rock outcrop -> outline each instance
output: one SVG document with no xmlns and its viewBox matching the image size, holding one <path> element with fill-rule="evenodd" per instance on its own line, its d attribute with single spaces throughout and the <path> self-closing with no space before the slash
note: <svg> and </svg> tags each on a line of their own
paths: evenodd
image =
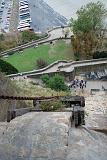
<svg viewBox="0 0 107 160">
<path fill-rule="evenodd" d="M 81 128 L 71 128 L 69 119 L 71 113 L 56 112 L 52 113 L 47 112 L 49 113 L 39 112 L 41 113 L 29 113 L 20 117 L 18 117 L 9 123 L 10 124 L 5 123 L 1 123 L 0 126 L 0 160 L 72 160 L 70 159 L 77 160 L 106 160 L 107 158 L 107 136 L 101 133 L 97 133 L 97 132 L 80 127 Z"/>
</svg>

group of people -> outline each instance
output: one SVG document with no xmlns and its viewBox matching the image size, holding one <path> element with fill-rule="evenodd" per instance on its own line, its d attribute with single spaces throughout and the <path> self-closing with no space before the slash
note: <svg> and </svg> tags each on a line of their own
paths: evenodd
<svg viewBox="0 0 107 160">
<path fill-rule="evenodd" d="M 87 81 L 76 79 L 75 79 L 71 82 L 70 87 L 70 88 L 74 88 L 75 89 L 79 87 L 81 89 L 82 89 L 86 88 L 87 82 Z"/>
</svg>

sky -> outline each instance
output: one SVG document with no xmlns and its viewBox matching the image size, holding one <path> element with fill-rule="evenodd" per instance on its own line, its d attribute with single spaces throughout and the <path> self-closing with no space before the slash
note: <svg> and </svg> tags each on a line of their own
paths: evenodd
<svg viewBox="0 0 107 160">
<path fill-rule="evenodd" d="M 97 2 L 98 0 L 43 0 L 50 5 L 53 9 L 61 14 L 67 18 L 70 19 L 71 17 L 76 18 L 76 13 L 77 9 L 78 9 L 83 5 L 85 5 L 90 2 Z M 100 1 L 104 3 L 105 4 L 105 8 L 107 8 L 107 0 L 99 0 Z"/>
</svg>

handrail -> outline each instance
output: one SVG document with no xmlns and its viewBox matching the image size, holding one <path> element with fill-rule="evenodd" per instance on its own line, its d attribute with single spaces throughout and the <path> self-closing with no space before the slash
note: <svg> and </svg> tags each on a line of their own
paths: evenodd
<svg viewBox="0 0 107 160">
<path fill-rule="evenodd" d="M 0 99 L 7 100 L 38 100 L 36 101 L 40 100 L 51 99 L 56 99 L 60 98 L 60 96 L 56 96 L 42 97 L 44 96 L 36 97 L 28 97 L 14 96 L 10 96 L 2 95 L 1 94 Z"/>
</svg>

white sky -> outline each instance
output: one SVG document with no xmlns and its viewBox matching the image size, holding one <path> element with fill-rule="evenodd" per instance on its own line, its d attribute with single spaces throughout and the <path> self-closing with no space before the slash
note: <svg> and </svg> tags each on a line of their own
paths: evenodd
<svg viewBox="0 0 107 160">
<path fill-rule="evenodd" d="M 85 5 L 90 2 L 97 2 L 98 0 L 43 0 L 46 2 L 56 11 L 63 15 L 64 16 L 69 19 L 72 17 L 74 17 L 72 18 L 76 17 L 76 14 L 75 14 L 77 10 L 78 9 L 83 5 Z M 99 0 L 100 1 L 104 3 L 106 8 L 107 8 L 107 0 Z"/>
</svg>

